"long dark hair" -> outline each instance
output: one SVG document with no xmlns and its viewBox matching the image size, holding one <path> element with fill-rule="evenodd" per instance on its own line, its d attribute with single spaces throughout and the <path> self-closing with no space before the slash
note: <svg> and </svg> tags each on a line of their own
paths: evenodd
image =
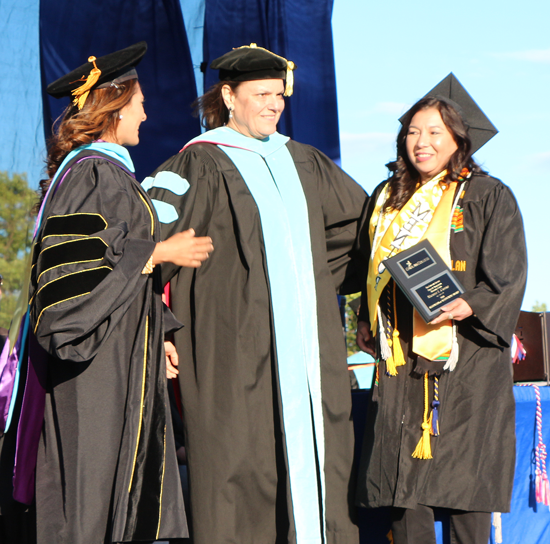
<svg viewBox="0 0 550 544">
<path fill-rule="evenodd" d="M 446 182 L 456 181 L 464 167 L 475 173 L 483 173 L 481 169 L 473 159 L 471 153 L 471 142 L 468 132 L 468 127 L 458 110 L 448 102 L 437 98 L 428 97 L 420 100 L 406 113 L 402 121 L 402 127 L 398 134 L 396 143 L 397 151 L 397 159 L 386 165 L 391 174 L 389 180 L 390 188 L 389 197 L 384 206 L 384 211 L 391 209 L 401 209 L 412 196 L 416 189 L 420 180 L 420 175 L 410 160 L 406 148 L 406 141 L 410 123 L 415 114 L 421 110 L 434 109 L 438 110 L 445 125 L 451 134 L 458 147 L 449 160 L 445 168 L 448 172 L 445 178 Z"/>
<path fill-rule="evenodd" d="M 138 87 L 138 79 L 132 79 L 120 84 L 101 89 L 95 89 L 90 92 L 84 106 L 81 110 L 71 102 L 64 112 L 54 123 L 53 134 L 48 142 L 47 169 L 47 178 L 40 181 L 40 200 L 34 210 L 38 211 L 53 178 L 62 162 L 69 153 L 80 146 L 89 144 L 107 134 L 115 135 L 119 120 L 119 111 L 130 102 Z"/>
<path fill-rule="evenodd" d="M 222 86 L 227 85 L 231 88 L 234 93 L 241 82 L 231 81 L 220 81 L 215 84 L 205 93 L 193 102 L 194 114 L 200 117 L 202 126 L 209 130 L 223 126 L 229 121 L 229 112 L 224 102 L 221 92 Z"/>
</svg>

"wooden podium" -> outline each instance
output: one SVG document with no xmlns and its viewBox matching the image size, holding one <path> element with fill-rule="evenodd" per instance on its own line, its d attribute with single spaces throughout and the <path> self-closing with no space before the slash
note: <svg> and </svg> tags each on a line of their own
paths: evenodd
<svg viewBox="0 0 550 544">
<path fill-rule="evenodd" d="M 547 381 L 550 385 L 550 312 L 527 312 L 521 311 L 516 328 L 515 333 L 523 345 L 526 351 L 525 359 L 516 363 L 512 364 L 514 382 L 524 382 Z"/>
</svg>

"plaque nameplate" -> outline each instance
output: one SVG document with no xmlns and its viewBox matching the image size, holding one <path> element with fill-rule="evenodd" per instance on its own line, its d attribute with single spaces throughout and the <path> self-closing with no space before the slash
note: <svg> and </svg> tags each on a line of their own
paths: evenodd
<svg viewBox="0 0 550 544">
<path fill-rule="evenodd" d="M 397 255 L 384 261 L 384 264 L 398 285 L 425 321 L 428 323 L 441 314 L 441 308 L 464 293 L 464 289 L 460 283 L 429 241 L 423 240 L 414 246 L 401 252 Z"/>
</svg>

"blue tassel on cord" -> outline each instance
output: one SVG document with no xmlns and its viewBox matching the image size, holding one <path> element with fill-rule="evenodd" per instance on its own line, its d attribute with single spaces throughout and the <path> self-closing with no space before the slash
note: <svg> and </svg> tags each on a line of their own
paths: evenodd
<svg viewBox="0 0 550 544">
<path fill-rule="evenodd" d="M 439 429 L 438 412 L 438 408 L 440 404 L 441 403 L 437 400 L 433 400 L 432 404 L 431 425 L 432 425 L 431 432 L 432 436 L 439 436 Z"/>
</svg>

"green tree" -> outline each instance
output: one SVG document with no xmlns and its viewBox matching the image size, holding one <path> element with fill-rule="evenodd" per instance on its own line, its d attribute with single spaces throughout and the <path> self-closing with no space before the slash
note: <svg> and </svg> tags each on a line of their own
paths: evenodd
<svg viewBox="0 0 550 544">
<path fill-rule="evenodd" d="M 354 301 L 360 297 L 361 293 L 351 294 L 346 296 L 345 314 L 346 324 L 346 330 L 345 332 L 347 353 L 348 357 L 360 351 L 360 350 L 356 343 L 357 316 L 354 310 L 350 305 L 350 302 Z"/>
<path fill-rule="evenodd" d="M 19 293 L 22 287 L 25 260 L 30 250 L 33 223 L 31 211 L 37 199 L 36 192 L 29 188 L 25 174 L 14 174 L 10 176 L 7 172 L 0 172 L 0 273 L 3 277 L 2 296 L 0 303 L 0 326 L 8 328 L 14 311 Z"/>
<path fill-rule="evenodd" d="M 539 301 L 537 299 L 532 307 L 532 311 L 535 312 L 546 312 L 547 310 L 547 305 L 545 302 L 539 303 Z"/>
</svg>

